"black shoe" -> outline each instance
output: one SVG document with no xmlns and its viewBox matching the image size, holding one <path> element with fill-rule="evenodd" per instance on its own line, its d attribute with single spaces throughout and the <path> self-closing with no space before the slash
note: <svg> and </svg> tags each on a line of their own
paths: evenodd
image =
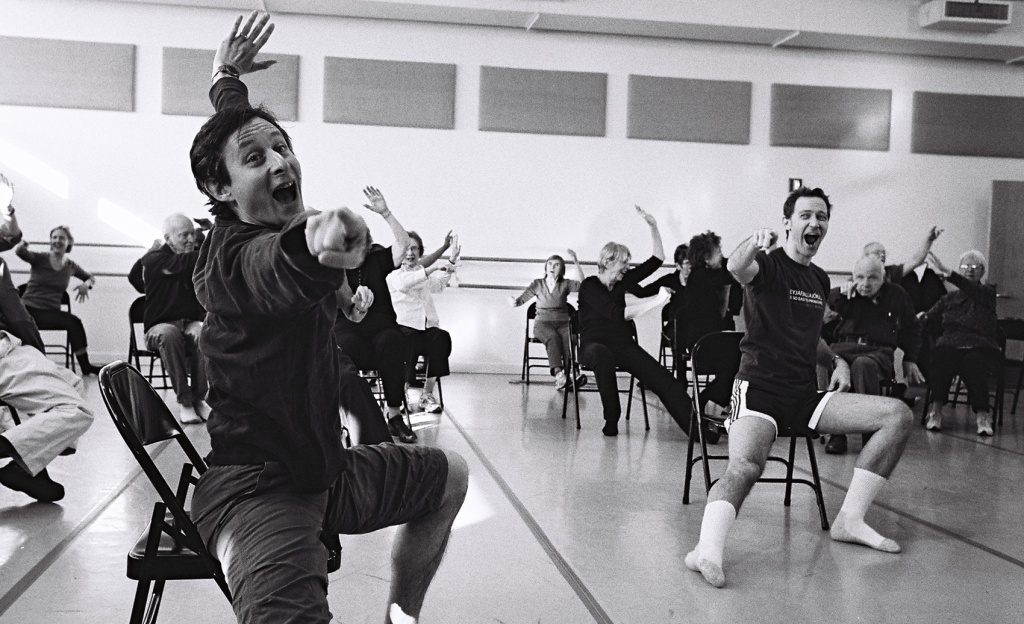
<svg viewBox="0 0 1024 624">
<path fill-rule="evenodd" d="M 602 432 L 605 436 L 612 437 L 617 436 L 618 432 L 617 421 L 608 420 L 602 430 Z"/>
<path fill-rule="evenodd" d="M 862 447 L 867 445 L 868 442 L 874 434 L 872 433 L 862 433 L 861 438 L 862 436 Z"/>
<path fill-rule="evenodd" d="M 580 388 L 588 383 L 588 377 L 584 374 L 581 373 L 576 377 L 575 382 L 575 388 Z"/>
<path fill-rule="evenodd" d="M 11 489 L 25 493 L 41 502 L 54 502 L 62 499 L 65 494 L 64 487 L 51 479 L 45 469 L 35 476 L 31 475 L 15 463 L 15 461 L 0 469 L 0 483 Z"/>
<path fill-rule="evenodd" d="M 402 416 L 396 416 L 388 420 L 388 427 L 392 436 L 403 443 L 413 443 L 417 441 L 417 436 L 413 430 L 408 426 Z"/>
<path fill-rule="evenodd" d="M 836 454 L 838 455 L 845 454 L 847 450 L 847 440 L 845 435 L 840 434 L 830 435 L 825 447 L 825 452 L 828 454 Z"/>
<path fill-rule="evenodd" d="M 76 448 L 72 447 L 67 447 L 58 454 L 61 456 L 68 456 L 72 455 L 76 453 Z"/>
<path fill-rule="evenodd" d="M 80 364 L 81 376 L 94 375 L 98 375 L 98 373 L 102 367 L 89 364 Z"/>
</svg>

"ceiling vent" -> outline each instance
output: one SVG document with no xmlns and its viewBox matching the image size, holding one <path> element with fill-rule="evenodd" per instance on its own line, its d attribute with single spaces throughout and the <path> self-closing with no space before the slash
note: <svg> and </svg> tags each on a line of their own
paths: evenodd
<svg viewBox="0 0 1024 624">
<path fill-rule="evenodd" d="M 991 32 L 1011 24 L 1011 2 L 960 0 L 930 0 L 919 7 L 919 23 L 922 28 L 976 32 Z"/>
</svg>

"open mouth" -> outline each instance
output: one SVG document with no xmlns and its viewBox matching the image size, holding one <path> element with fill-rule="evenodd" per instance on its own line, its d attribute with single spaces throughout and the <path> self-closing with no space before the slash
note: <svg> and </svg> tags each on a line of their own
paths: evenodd
<svg viewBox="0 0 1024 624">
<path fill-rule="evenodd" d="M 815 246 L 819 242 L 821 238 L 821 234 L 812 233 L 808 233 L 804 235 L 804 242 L 809 246 Z"/>
<path fill-rule="evenodd" d="M 288 182 L 274 189 L 272 195 L 276 201 L 283 203 L 291 203 L 297 199 L 298 189 L 296 182 Z"/>
</svg>

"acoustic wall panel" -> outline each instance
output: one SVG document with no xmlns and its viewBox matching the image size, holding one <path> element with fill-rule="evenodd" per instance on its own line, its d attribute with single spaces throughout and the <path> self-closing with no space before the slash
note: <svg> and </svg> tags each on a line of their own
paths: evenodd
<svg viewBox="0 0 1024 624">
<path fill-rule="evenodd" d="M 49 107 L 128 111 L 134 111 L 135 45 L 13 37 L 0 37 L 0 104 Z"/>
<path fill-rule="evenodd" d="M 214 50 L 174 48 L 163 48 L 162 113 L 170 115 L 190 115 L 207 117 L 214 112 L 208 97 L 213 67 Z M 248 87 L 251 103 L 264 105 L 283 121 L 296 121 L 298 117 L 298 91 L 299 59 L 298 55 L 266 54 L 260 53 L 259 60 L 276 60 L 274 65 L 264 70 L 245 75 L 244 80 Z"/>
<path fill-rule="evenodd" d="M 493 131 L 584 136 L 604 136 L 606 121 L 607 75 L 599 73 L 516 69 L 483 66 L 481 70 L 479 129 Z"/>
<path fill-rule="evenodd" d="M 456 65 L 427 63 L 327 57 L 325 61 L 324 90 L 324 122 L 366 125 L 445 129 L 454 129 L 454 112 Z"/>
<path fill-rule="evenodd" d="M 1019 158 L 1024 158 L 1024 97 L 1015 97 L 915 92 L 913 100 L 913 124 L 911 150 L 914 153 Z"/>
<path fill-rule="evenodd" d="M 703 80 L 631 75 L 629 79 L 628 123 L 627 137 L 631 138 L 713 143 L 750 144 L 751 82 Z"/>
<path fill-rule="evenodd" d="M 888 151 L 890 142 L 891 90 L 773 84 L 772 91 L 770 145 L 785 146 Z"/>
</svg>

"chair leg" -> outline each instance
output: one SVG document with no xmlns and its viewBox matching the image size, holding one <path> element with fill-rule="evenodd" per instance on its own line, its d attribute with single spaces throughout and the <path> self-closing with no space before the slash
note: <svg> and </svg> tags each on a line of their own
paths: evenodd
<svg viewBox="0 0 1024 624">
<path fill-rule="evenodd" d="M 645 423 L 645 430 L 648 431 L 650 430 L 647 405 L 646 398 L 645 388 L 642 382 L 639 386 L 644 417 Z"/>
<path fill-rule="evenodd" d="M 1015 391 L 1011 410 L 1011 414 L 1016 414 L 1016 413 L 1022 382 L 1024 382 L 1024 364 L 1022 364 L 1019 369 L 1019 373 Z"/>
<path fill-rule="evenodd" d="M 689 504 L 690 483 L 692 476 L 693 454 L 695 443 L 694 437 L 692 434 L 694 430 L 694 421 L 696 417 L 695 414 L 691 414 L 690 431 L 689 435 L 684 484 L 684 491 L 682 501 L 683 504 Z"/>
<path fill-rule="evenodd" d="M 627 408 L 625 418 L 626 422 L 630 420 L 631 410 L 632 404 L 633 392 L 635 381 L 635 377 L 631 375 L 630 377 L 629 388 L 627 397 Z"/>
<path fill-rule="evenodd" d="M 147 610 L 146 615 L 143 621 L 146 624 L 155 624 L 158 617 L 159 611 L 162 601 L 162 595 L 165 585 L 165 581 L 161 579 L 154 581 L 152 591 Z"/>
<path fill-rule="evenodd" d="M 818 508 L 821 522 L 822 530 L 828 530 L 830 526 L 824 502 L 814 447 L 811 437 L 807 435 L 806 439 L 807 443 L 809 464 L 810 464 Z"/>
<path fill-rule="evenodd" d="M 141 624 L 146 613 L 149 594 L 150 584 L 150 579 L 139 579 L 135 594 L 132 611 L 129 622 L 131 624 Z"/>
<path fill-rule="evenodd" d="M 795 458 L 796 437 L 792 437 L 790 447 L 787 465 L 786 484 L 784 501 L 784 505 L 788 507 L 791 503 L 791 496 L 793 480 L 793 473 Z"/>
</svg>

